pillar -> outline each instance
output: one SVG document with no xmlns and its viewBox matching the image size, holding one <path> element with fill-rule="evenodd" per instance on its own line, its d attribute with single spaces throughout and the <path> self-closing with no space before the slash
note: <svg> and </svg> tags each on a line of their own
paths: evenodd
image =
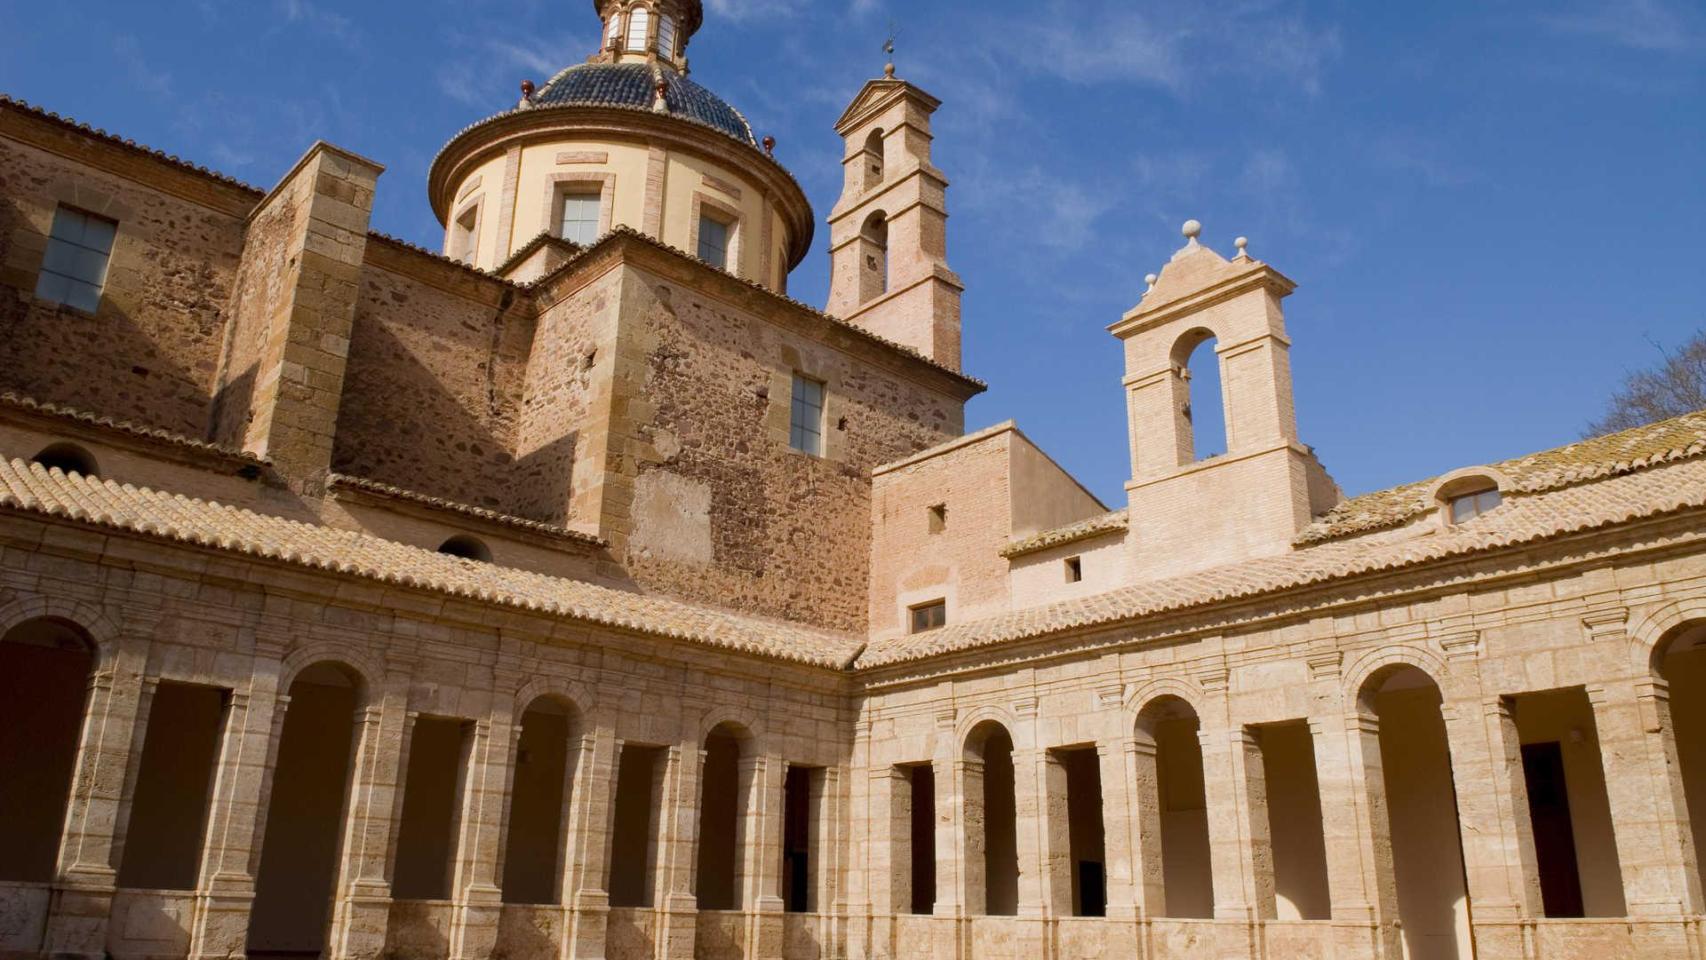
<svg viewBox="0 0 1706 960">
<path fill-rule="evenodd" d="M 412 662 L 392 660 L 382 684 L 357 711 L 351 782 L 345 807 L 345 817 L 329 954 L 330 960 L 374 960 L 384 952 L 390 902 L 390 877 L 395 833 L 402 799 L 402 775 L 406 769 L 408 740 L 415 718 L 406 710 Z"/>
<path fill-rule="evenodd" d="M 562 899 L 569 909 L 569 921 L 564 927 L 566 942 L 560 954 L 568 960 L 604 960 L 609 912 L 608 873 L 611 857 L 613 802 L 620 745 L 609 728 L 601 727 L 582 737 L 575 759 L 563 864 Z"/>
<path fill-rule="evenodd" d="M 1067 837 L 1066 784 L 1064 767 L 1047 750 L 1015 748 L 1012 756 L 1015 779 L 1016 848 L 1019 874 L 1017 914 L 1022 917 L 1041 917 L 1071 913 L 1070 843 Z M 1059 910 L 1058 884 L 1065 879 L 1065 911 Z"/>
<path fill-rule="evenodd" d="M 915 854 L 911 844 L 911 787 L 906 768 L 890 764 L 874 767 L 868 771 L 867 814 L 863 841 L 858 848 L 862 853 L 872 918 L 866 957 L 887 960 L 895 956 L 898 947 L 895 917 L 911 911 L 912 858 Z"/>
<path fill-rule="evenodd" d="M 257 874 L 267 794 L 262 787 L 271 787 L 268 773 L 276 761 L 287 699 L 279 695 L 280 661 L 258 659 L 249 686 L 227 695 L 220 750 L 217 758 L 191 930 L 190 958 L 237 957 L 245 950 Z"/>
<path fill-rule="evenodd" d="M 1661 703 L 1655 681 L 1619 682 L 1587 688 L 1594 715 L 1628 912 L 1633 917 L 1675 917 L 1700 911 L 1699 880 L 1685 806 L 1677 807 L 1681 793 L 1675 766 L 1664 763 L 1674 751 L 1674 731 L 1660 720 Z M 1668 721 L 1668 702 L 1663 702 L 1663 719 Z"/>
<path fill-rule="evenodd" d="M 113 901 L 123 824 L 135 786 L 135 774 L 154 684 L 143 680 L 142 672 L 147 659 L 148 639 L 139 637 L 117 639 L 110 663 L 91 674 L 71 791 L 68 801 L 57 870 L 43 943 L 45 955 L 98 959 L 105 956 L 107 927 Z"/>
<path fill-rule="evenodd" d="M 782 951 L 784 901 L 781 895 L 781 851 L 786 764 L 777 756 L 742 756 L 739 766 L 740 796 L 745 797 L 746 807 L 741 818 L 737 855 L 740 859 L 738 882 L 742 885 L 741 906 L 747 917 L 746 957 L 755 960 L 780 956 Z"/>
<path fill-rule="evenodd" d="M 1403 954 L 1384 770 L 1379 739 L 1379 721 L 1375 717 L 1354 712 L 1339 718 L 1310 720 L 1322 807 L 1325 849 L 1335 948 L 1347 955 L 1400 958 Z"/>
<path fill-rule="evenodd" d="M 1268 830 L 1265 785 L 1259 742 L 1252 731 L 1239 727 L 1228 730 L 1198 730 L 1203 756 L 1205 798 L 1207 806 L 1212 877 L 1215 899 L 1213 910 L 1216 921 L 1235 921 L 1215 926 L 1215 957 L 1232 958 L 1257 954 L 1260 921 L 1274 917 L 1274 900 L 1271 844 Z"/>
<path fill-rule="evenodd" d="M 694 872 L 696 868 L 699 820 L 700 782 L 705 752 L 697 742 L 670 746 L 665 754 L 659 806 L 660 816 L 653 903 L 656 914 L 656 947 L 658 960 L 693 960 L 696 936 L 697 902 L 694 893 Z"/>
<path fill-rule="evenodd" d="M 1133 807 L 1132 837 L 1134 857 L 1133 885 L 1139 916 L 1149 918 L 1167 915 L 1163 859 L 1162 798 L 1159 787 L 1158 748 L 1154 739 L 1146 735 L 1129 740 L 1126 766 Z"/>
<path fill-rule="evenodd" d="M 457 840 L 453 852 L 451 896 L 455 904 L 451 929 L 450 956 L 453 960 L 479 960 L 491 956 L 497 945 L 498 926 L 502 908 L 500 874 L 504 819 L 515 751 L 522 728 L 514 720 L 508 702 L 500 699 L 502 706 L 488 719 L 475 721 L 460 790 Z M 514 688 L 500 682 L 502 689 Z"/>
</svg>

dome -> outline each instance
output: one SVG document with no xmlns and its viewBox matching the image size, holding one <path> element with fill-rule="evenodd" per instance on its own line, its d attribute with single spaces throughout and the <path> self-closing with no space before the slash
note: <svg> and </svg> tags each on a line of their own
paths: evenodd
<svg viewBox="0 0 1706 960">
<path fill-rule="evenodd" d="M 533 107 L 572 106 L 614 106 L 651 110 L 654 102 L 656 80 L 667 81 L 665 99 L 670 115 L 704 125 L 754 147 L 758 145 L 744 116 L 720 97 L 666 65 L 637 62 L 613 63 L 593 62 L 568 67 L 554 76 L 532 95 Z"/>
</svg>

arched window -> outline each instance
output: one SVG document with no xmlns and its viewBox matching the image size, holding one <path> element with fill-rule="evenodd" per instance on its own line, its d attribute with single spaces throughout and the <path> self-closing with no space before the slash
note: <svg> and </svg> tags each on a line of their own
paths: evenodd
<svg viewBox="0 0 1706 960">
<path fill-rule="evenodd" d="M 622 16 L 619 10 L 611 15 L 607 32 L 606 45 L 613 48 L 619 41 L 621 37 L 621 32 Z"/>
<path fill-rule="evenodd" d="M 488 563 L 492 561 L 492 553 L 485 543 L 477 538 L 467 535 L 459 534 L 448 539 L 439 547 L 437 552 L 459 558 Z"/>
<path fill-rule="evenodd" d="M 1174 365 L 1181 370 L 1185 388 L 1180 419 L 1181 436 L 1180 450 L 1190 450 L 1191 462 L 1203 460 L 1226 453 L 1230 440 L 1225 415 L 1217 340 L 1210 331 L 1198 328 L 1184 335 L 1176 344 L 1173 353 Z"/>
<path fill-rule="evenodd" d="M 644 7 L 635 7 L 630 14 L 627 36 L 626 49 L 631 52 L 643 52 L 646 48 L 650 22 L 650 11 Z"/>
<path fill-rule="evenodd" d="M 885 151 L 884 132 L 880 127 L 872 131 L 866 139 L 864 147 L 864 168 L 866 190 L 883 182 L 885 174 Z"/>
<path fill-rule="evenodd" d="M 98 466 L 94 457 L 84 448 L 76 444 L 65 442 L 57 442 L 45 447 L 32 458 L 33 462 L 50 471 L 56 469 L 68 475 L 73 473 L 88 477 L 98 475 Z"/>
<path fill-rule="evenodd" d="M 867 245 L 866 258 L 866 281 L 860 285 L 865 294 L 862 300 L 868 300 L 888 292 L 889 286 L 888 231 L 886 215 L 881 212 L 875 212 L 867 219 L 861 232 Z"/>
<path fill-rule="evenodd" d="M 1442 506 L 1445 521 L 1451 524 L 1465 523 L 1500 506 L 1502 497 L 1496 477 L 1478 473 L 1465 472 L 1440 484 L 1436 494 Z"/>
<path fill-rule="evenodd" d="M 676 24 L 674 17 L 667 14 L 660 14 L 656 44 L 658 56 L 669 60 L 675 56 Z"/>
</svg>

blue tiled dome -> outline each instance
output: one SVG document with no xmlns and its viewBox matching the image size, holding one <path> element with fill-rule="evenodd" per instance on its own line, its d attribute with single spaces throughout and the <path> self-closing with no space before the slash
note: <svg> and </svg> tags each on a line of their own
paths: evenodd
<svg viewBox="0 0 1706 960">
<path fill-rule="evenodd" d="M 617 106 L 650 109 L 654 101 L 654 69 L 668 84 L 665 98 L 670 114 L 706 125 L 752 146 L 757 145 L 749 124 L 741 113 L 712 92 L 666 66 L 631 63 L 589 63 L 572 66 L 560 72 L 534 93 L 531 101 L 537 107 L 587 105 L 594 106 Z"/>
</svg>

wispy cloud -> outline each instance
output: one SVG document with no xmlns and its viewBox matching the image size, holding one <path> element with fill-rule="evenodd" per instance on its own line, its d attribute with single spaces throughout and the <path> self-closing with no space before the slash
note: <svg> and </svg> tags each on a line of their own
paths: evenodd
<svg viewBox="0 0 1706 960">
<path fill-rule="evenodd" d="M 796 0 L 709 0 L 706 4 L 715 15 L 735 21 L 739 21 L 759 17 L 773 17 L 793 14 L 799 9 Z"/>
<path fill-rule="evenodd" d="M 1698 10 L 1681 7 L 1668 0 L 1591 0 L 1569 4 L 1561 11 L 1544 16 L 1544 22 L 1559 32 L 1582 35 L 1615 45 L 1642 51 L 1681 52 L 1706 50 L 1706 19 Z"/>
<path fill-rule="evenodd" d="M 349 18 L 325 8 L 309 0 L 278 0 L 278 8 L 288 23 L 303 27 L 347 47 L 355 47 L 360 41 L 360 33 Z"/>
<path fill-rule="evenodd" d="M 1390 133 L 1372 137 L 1368 143 L 1368 157 L 1375 167 L 1415 179 L 1428 186 L 1437 187 L 1455 187 L 1473 183 L 1481 177 L 1478 171 L 1450 157 L 1439 140 L 1408 133 Z"/>
<path fill-rule="evenodd" d="M 134 89 L 160 99 L 170 98 L 172 92 L 172 78 L 168 72 L 156 66 L 144 52 L 140 43 L 135 36 L 125 35 L 114 39 L 112 45 L 115 56 L 123 68 Z"/>
</svg>

